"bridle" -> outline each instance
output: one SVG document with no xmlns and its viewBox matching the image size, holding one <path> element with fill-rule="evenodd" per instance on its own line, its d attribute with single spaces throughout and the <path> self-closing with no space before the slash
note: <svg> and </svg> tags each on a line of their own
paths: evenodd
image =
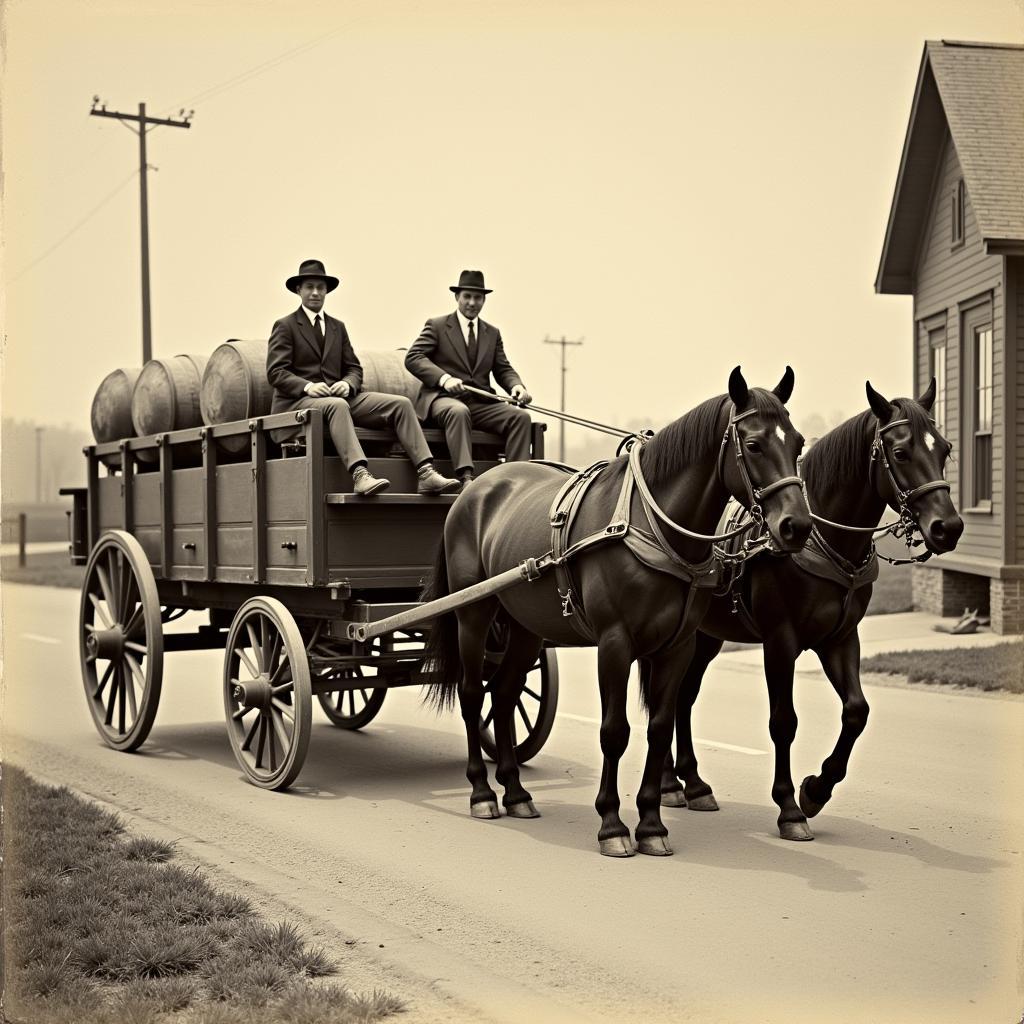
<svg viewBox="0 0 1024 1024">
<path fill-rule="evenodd" d="M 950 484 L 944 479 L 933 480 L 909 489 L 904 489 L 897 478 L 886 452 L 883 435 L 889 431 L 901 426 L 910 426 L 909 418 L 901 418 L 876 427 L 870 450 L 870 475 L 874 473 L 876 466 L 880 464 L 888 477 L 896 503 L 899 520 L 874 527 L 858 527 L 834 522 L 816 514 L 810 509 L 811 519 L 816 523 L 849 532 L 872 534 L 872 552 L 868 555 L 874 553 L 874 540 L 888 534 L 897 539 L 904 539 L 908 549 L 920 546 L 924 540 L 915 540 L 913 535 L 921 530 L 911 507 L 917 499 L 936 490 L 950 491 Z M 897 565 L 923 562 L 932 556 L 931 550 L 922 554 L 903 559 L 893 559 L 883 555 L 879 556 L 891 564 Z"/>
<path fill-rule="evenodd" d="M 674 521 L 658 506 L 642 473 L 640 452 L 653 435 L 647 432 L 632 435 L 620 444 L 618 452 L 627 451 L 641 501 L 649 517 L 653 515 L 662 523 L 687 538 L 715 544 L 737 537 L 763 525 L 764 515 L 761 502 L 786 487 L 792 486 L 803 487 L 803 482 L 799 476 L 784 477 L 762 487 L 756 487 L 751 479 L 745 453 L 737 426 L 740 421 L 758 411 L 754 408 L 738 413 L 734 405 L 720 446 L 716 464 L 716 476 L 723 488 L 729 493 L 724 477 L 724 462 L 731 443 L 738 468 L 748 497 L 750 518 L 745 524 L 721 534 L 707 535 L 690 530 Z M 752 544 L 749 552 L 745 549 L 741 559 L 749 557 L 771 543 L 770 534 L 766 531 Z M 726 555 L 716 547 L 715 555 L 735 561 L 739 556 Z"/>
</svg>

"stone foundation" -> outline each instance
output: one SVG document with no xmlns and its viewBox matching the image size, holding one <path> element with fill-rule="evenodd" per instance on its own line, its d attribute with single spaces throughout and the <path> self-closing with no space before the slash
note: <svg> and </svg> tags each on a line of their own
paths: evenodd
<svg viewBox="0 0 1024 1024">
<path fill-rule="evenodd" d="M 995 633 L 1006 635 L 1024 633 L 1024 579 L 992 579 L 990 593 L 992 628 Z"/>
<path fill-rule="evenodd" d="M 912 567 L 912 600 L 914 609 L 942 616 L 960 616 L 966 608 L 977 610 L 980 614 L 989 614 L 990 602 L 990 583 L 1000 582 L 983 576 L 943 569 L 934 569 L 921 565 Z"/>
</svg>

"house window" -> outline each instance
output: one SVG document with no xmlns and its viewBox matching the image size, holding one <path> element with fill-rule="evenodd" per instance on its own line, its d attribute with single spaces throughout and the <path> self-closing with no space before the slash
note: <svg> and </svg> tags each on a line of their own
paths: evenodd
<svg viewBox="0 0 1024 1024">
<path fill-rule="evenodd" d="M 975 383 L 973 457 L 973 505 L 977 507 L 992 501 L 992 438 L 993 380 L 992 341 L 993 335 L 991 324 L 973 330 Z"/>
<path fill-rule="evenodd" d="M 947 390 L 946 361 L 946 331 L 944 326 L 929 331 L 929 377 L 934 377 L 936 384 L 936 393 L 932 411 L 932 415 L 937 427 L 941 432 L 945 432 L 946 426 L 946 402 Z"/>
<path fill-rule="evenodd" d="M 954 247 L 963 244 L 965 232 L 965 213 L 966 193 L 964 181 L 961 177 L 954 187 L 952 195 L 951 221 L 952 225 L 951 243 Z"/>
</svg>

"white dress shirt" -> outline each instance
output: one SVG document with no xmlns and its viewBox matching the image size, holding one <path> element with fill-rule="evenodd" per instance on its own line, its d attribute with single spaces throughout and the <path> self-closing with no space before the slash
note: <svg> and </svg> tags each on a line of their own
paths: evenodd
<svg viewBox="0 0 1024 1024">
<path fill-rule="evenodd" d="M 456 315 L 462 331 L 463 339 L 467 347 L 467 358 L 468 356 L 468 345 L 469 323 L 474 323 L 474 334 L 479 345 L 480 320 L 477 318 L 471 321 L 463 315 L 460 310 L 456 309 Z M 439 386 L 443 388 L 447 380 L 451 379 L 453 375 L 445 372 L 440 379 Z"/>
<path fill-rule="evenodd" d="M 309 320 L 312 327 L 316 330 L 318 329 L 314 319 L 318 316 L 320 317 L 320 324 L 319 329 L 321 337 L 325 337 L 325 325 L 326 327 L 325 313 L 322 307 L 319 311 L 314 311 L 302 304 L 301 308 Z"/>
</svg>

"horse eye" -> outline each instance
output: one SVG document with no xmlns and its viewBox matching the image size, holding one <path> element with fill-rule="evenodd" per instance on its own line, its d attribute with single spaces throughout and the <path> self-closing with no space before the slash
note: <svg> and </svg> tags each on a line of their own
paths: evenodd
<svg viewBox="0 0 1024 1024">
<path fill-rule="evenodd" d="M 746 441 L 746 446 L 749 451 L 757 454 L 761 453 L 761 448 L 758 442 L 752 440 Z"/>
<path fill-rule="evenodd" d="M 897 448 L 893 450 L 893 457 L 896 462 L 904 462 L 908 461 L 908 454 L 902 449 Z"/>
</svg>

